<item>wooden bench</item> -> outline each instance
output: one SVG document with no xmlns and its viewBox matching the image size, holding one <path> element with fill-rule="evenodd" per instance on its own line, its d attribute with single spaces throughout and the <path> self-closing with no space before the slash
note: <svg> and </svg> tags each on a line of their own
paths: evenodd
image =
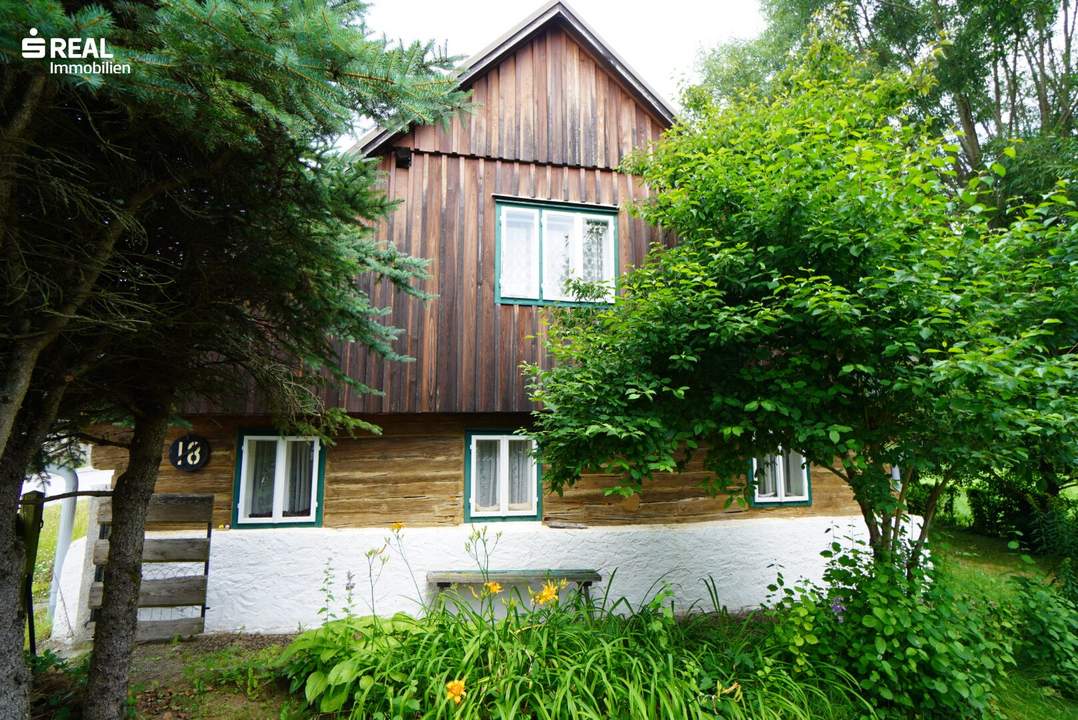
<svg viewBox="0 0 1078 720">
<path fill-rule="evenodd" d="M 505 585 L 544 582 L 548 580 L 575 582 L 582 593 L 588 598 L 591 584 L 601 580 L 601 576 L 596 570 L 582 569 L 526 569 L 524 570 L 496 570 L 485 573 L 478 571 L 459 571 L 451 570 L 427 572 L 427 583 L 436 585 L 440 591 L 454 585 L 482 584 L 488 581 L 494 581 Z"/>
</svg>

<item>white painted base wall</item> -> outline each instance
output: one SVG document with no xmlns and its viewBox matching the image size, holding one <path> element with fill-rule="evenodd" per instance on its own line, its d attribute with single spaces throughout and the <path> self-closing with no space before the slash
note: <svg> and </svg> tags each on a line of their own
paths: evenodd
<svg viewBox="0 0 1078 720">
<path fill-rule="evenodd" d="M 720 602 L 732 610 L 756 607 L 767 600 L 767 588 L 780 569 L 789 582 L 798 577 L 819 580 L 826 561 L 818 554 L 834 539 L 867 536 L 859 516 L 729 520 L 687 524 L 552 529 L 537 522 L 488 523 L 488 535 L 502 534 L 490 564 L 491 569 L 588 568 L 601 572 L 604 586 L 616 568 L 609 598 L 623 596 L 636 607 L 665 583 L 673 590 L 675 607 L 684 610 L 694 603 L 711 610 L 703 580 L 709 576 L 716 581 Z M 321 590 L 327 559 L 335 574 L 334 592 L 338 609 L 343 603 L 347 571 L 354 573 L 355 612 L 368 615 L 369 590 L 366 551 L 381 547 L 391 533 L 388 528 L 325 529 L 319 528 L 216 530 L 212 536 L 206 632 L 291 632 L 321 624 L 318 609 L 325 604 Z M 427 571 L 477 568 L 463 547 L 476 524 L 451 528 L 406 528 L 401 532 L 404 548 L 421 590 L 429 600 L 436 589 L 424 582 Z M 416 588 L 402 559 L 392 551 L 375 588 L 375 607 L 378 613 L 417 612 Z M 78 597 L 77 572 L 64 569 L 65 596 Z M 83 566 L 80 549 L 72 546 L 67 565 Z M 595 587 L 592 594 L 601 596 L 603 587 Z"/>
</svg>

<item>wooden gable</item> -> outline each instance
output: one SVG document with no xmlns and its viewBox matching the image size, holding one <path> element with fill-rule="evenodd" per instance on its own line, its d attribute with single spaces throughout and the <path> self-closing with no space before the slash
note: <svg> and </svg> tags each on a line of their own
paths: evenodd
<svg viewBox="0 0 1078 720">
<path fill-rule="evenodd" d="M 615 169 L 626 154 L 656 140 L 669 123 L 634 95 L 610 69 L 562 25 L 553 22 L 470 82 L 475 108 L 474 113 L 456 117 L 447 125 L 419 126 L 391 143 L 419 151 L 588 168 Z"/>
</svg>

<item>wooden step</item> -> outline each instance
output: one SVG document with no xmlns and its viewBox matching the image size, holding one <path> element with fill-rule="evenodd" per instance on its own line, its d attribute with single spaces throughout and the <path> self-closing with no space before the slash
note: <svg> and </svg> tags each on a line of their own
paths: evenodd
<svg viewBox="0 0 1078 720">
<path fill-rule="evenodd" d="M 207 580 L 205 575 L 180 576 L 178 578 L 142 579 L 139 596 L 139 607 L 167 607 L 205 604 Z M 89 608 L 94 609 L 100 608 L 103 592 L 103 582 L 94 582 L 91 586 L 89 597 Z"/>
<path fill-rule="evenodd" d="M 204 562 L 208 559 L 210 543 L 209 538 L 147 538 L 144 542 L 143 561 L 148 563 L 169 562 Z M 109 540 L 98 540 L 94 546 L 93 561 L 95 565 L 103 565 L 107 563 L 109 548 Z"/>
</svg>

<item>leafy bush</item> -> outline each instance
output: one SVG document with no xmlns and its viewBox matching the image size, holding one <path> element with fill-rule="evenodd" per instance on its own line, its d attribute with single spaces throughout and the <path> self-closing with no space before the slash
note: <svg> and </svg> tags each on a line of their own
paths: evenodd
<svg viewBox="0 0 1078 720">
<path fill-rule="evenodd" d="M 808 583 L 786 588 L 781 579 L 771 588 L 781 596 L 773 614 L 777 618 L 776 634 L 798 671 L 814 676 L 819 663 L 835 663 L 857 680 L 862 693 L 883 717 L 981 718 L 989 711 L 996 676 L 1013 663 L 1011 643 L 1002 632 L 991 636 L 985 629 L 1001 627 L 996 620 L 988 621 L 988 609 L 952 593 L 941 578 L 932 576 L 930 571 L 919 571 L 911 580 L 900 566 L 874 562 L 862 545 L 847 550 L 837 542 L 824 555 L 830 558 L 824 577 L 824 588 Z"/>
<path fill-rule="evenodd" d="M 1036 510 L 1035 498 L 1041 494 L 1031 484 L 1013 476 L 1005 476 L 989 483 L 979 482 L 968 488 L 967 495 L 973 520 L 972 529 L 981 534 L 1009 539 L 1017 535 L 1027 537 L 1031 534 L 1034 510 Z"/>
<path fill-rule="evenodd" d="M 1078 558 L 1078 501 L 1062 496 L 1055 497 L 1045 496 L 1034 510 L 1031 522 L 1031 529 L 1029 539 L 1032 549 L 1039 553 L 1066 558 Z"/>
<path fill-rule="evenodd" d="M 634 611 L 624 602 L 596 605 L 548 583 L 531 601 L 496 588 L 483 590 L 480 610 L 450 593 L 422 619 L 401 615 L 388 619 L 345 617 L 299 636 L 280 658 L 280 671 L 320 712 L 339 712 L 351 718 L 442 717 L 617 718 L 839 718 L 872 717 L 871 709 L 854 694 L 852 680 L 841 673 L 820 672 L 824 680 L 808 687 L 795 681 L 787 664 L 763 650 L 769 626 L 722 615 L 696 615 L 677 620 L 664 592 Z"/>
<path fill-rule="evenodd" d="M 88 675 L 89 654 L 74 662 L 62 658 L 49 649 L 38 655 L 25 655 L 32 677 L 31 702 L 31 717 L 46 717 L 52 720 L 73 720 L 81 716 L 81 708 Z"/>
<path fill-rule="evenodd" d="M 1078 607 L 1052 587 L 1037 579 L 1017 575 L 1012 581 L 1017 587 L 1016 600 L 1013 609 L 1016 632 L 1015 655 L 1022 666 L 1036 673 L 1041 682 L 1071 697 L 1078 697 Z"/>
</svg>

